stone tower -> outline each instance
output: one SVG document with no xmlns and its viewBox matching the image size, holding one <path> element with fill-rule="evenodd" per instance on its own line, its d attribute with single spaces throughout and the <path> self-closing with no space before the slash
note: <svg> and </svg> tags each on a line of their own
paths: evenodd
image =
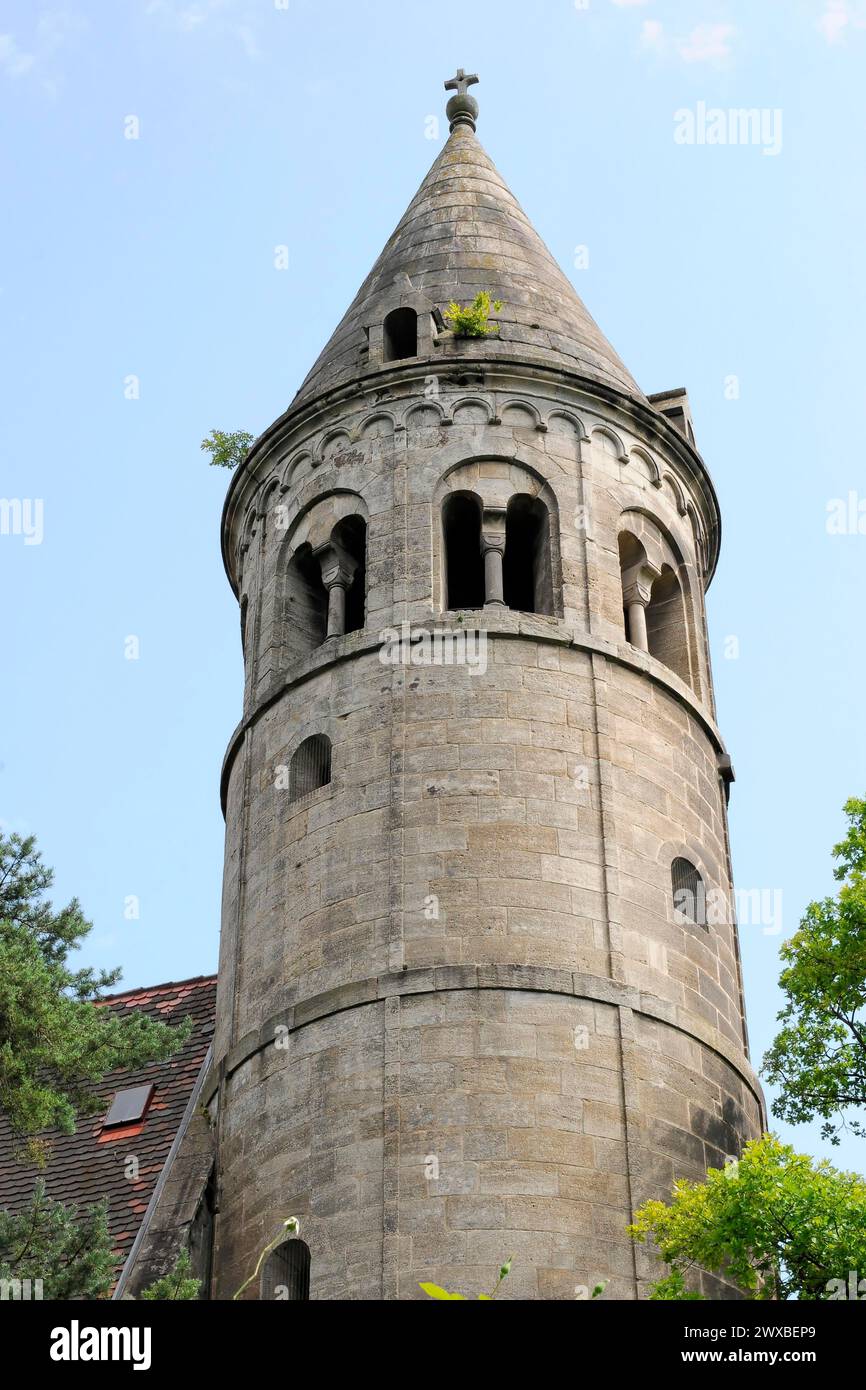
<svg viewBox="0 0 866 1390">
<path fill-rule="evenodd" d="M 645 397 L 590 316 L 475 137 L 478 108 L 462 70 L 450 84 L 450 136 L 391 238 L 287 410 L 257 441 L 229 486 L 221 533 L 226 569 L 240 603 L 245 667 L 244 715 L 227 748 L 222 781 L 227 830 L 214 1079 L 205 1098 L 215 1116 L 219 1148 L 214 1297 L 230 1297 L 284 1217 L 298 1216 L 302 1234 L 272 1255 L 250 1297 L 413 1299 L 426 1279 L 473 1296 L 490 1287 L 504 1258 L 515 1258 L 500 1298 L 570 1299 L 605 1278 L 609 1297 L 636 1298 L 658 1268 L 624 1233 L 636 1205 L 723 1161 L 761 1128 L 762 1097 L 748 1057 L 726 814 L 731 767 L 716 725 L 703 596 L 717 561 L 721 526 L 715 492 L 697 449 L 685 391 Z M 448 327 L 448 302 L 469 305 L 482 290 L 501 303 L 487 336 L 461 336 Z"/>
</svg>

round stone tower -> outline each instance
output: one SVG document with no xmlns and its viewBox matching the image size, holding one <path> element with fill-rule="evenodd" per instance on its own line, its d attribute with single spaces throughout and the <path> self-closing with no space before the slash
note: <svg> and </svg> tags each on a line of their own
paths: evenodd
<svg viewBox="0 0 866 1390">
<path fill-rule="evenodd" d="M 290 407 L 257 441 L 229 486 L 222 527 L 224 563 L 240 604 L 246 678 L 243 713 L 222 769 L 227 832 L 214 1077 L 205 1098 L 217 1120 L 218 1156 L 214 1297 L 231 1297 L 284 1217 L 298 1216 L 301 1238 L 274 1252 L 249 1297 L 415 1299 L 425 1279 L 472 1296 L 491 1288 L 502 1260 L 515 1256 L 500 1298 L 572 1299 L 606 1279 L 609 1297 L 637 1298 L 659 1267 L 624 1231 L 637 1205 L 734 1154 L 762 1126 L 761 1090 L 749 1065 L 726 816 L 731 767 L 716 725 L 703 596 L 719 554 L 718 500 L 695 444 L 685 391 L 645 397 L 578 298 L 475 137 L 476 104 L 463 71 L 450 84 L 450 138 Z M 484 292 L 493 306 L 464 332 L 448 313 Z"/>
</svg>

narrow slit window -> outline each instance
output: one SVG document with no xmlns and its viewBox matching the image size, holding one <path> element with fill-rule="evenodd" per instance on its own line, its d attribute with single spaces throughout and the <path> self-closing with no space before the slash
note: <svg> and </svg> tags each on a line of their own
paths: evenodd
<svg viewBox="0 0 866 1390">
<path fill-rule="evenodd" d="M 241 600 L 240 611 L 240 626 L 241 632 L 242 654 L 243 658 L 246 659 L 247 650 L 246 643 L 246 635 L 248 608 L 248 596 L 244 595 Z"/>
</svg>

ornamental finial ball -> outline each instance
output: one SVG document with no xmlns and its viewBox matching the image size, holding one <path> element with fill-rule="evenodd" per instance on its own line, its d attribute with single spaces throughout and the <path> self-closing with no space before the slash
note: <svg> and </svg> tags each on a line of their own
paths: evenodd
<svg viewBox="0 0 866 1390">
<path fill-rule="evenodd" d="M 446 114 L 449 119 L 451 133 L 459 125 L 468 125 L 474 132 L 479 109 L 477 101 L 468 94 L 468 87 L 479 81 L 477 74 L 467 74 L 461 67 L 454 78 L 447 80 L 444 84 L 446 90 L 451 90 L 455 93 L 449 100 L 446 107 Z"/>
</svg>

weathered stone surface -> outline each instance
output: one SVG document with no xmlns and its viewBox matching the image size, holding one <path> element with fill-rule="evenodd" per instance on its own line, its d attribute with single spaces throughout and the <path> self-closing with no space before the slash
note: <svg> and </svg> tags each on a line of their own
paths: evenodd
<svg viewBox="0 0 866 1390">
<path fill-rule="evenodd" d="M 225 513 L 224 554 L 246 615 L 244 719 L 225 759 L 226 846 L 216 1058 L 221 1112 L 215 1292 L 224 1298 L 247 1273 L 277 1219 L 297 1214 L 312 1255 L 312 1298 L 417 1298 L 419 1280 L 434 1280 L 472 1296 L 491 1287 L 500 1261 L 514 1250 L 515 1268 L 500 1297 L 563 1298 L 607 1278 L 611 1297 L 636 1298 L 652 1276 L 652 1258 L 624 1234 L 635 1206 L 737 1147 L 761 1126 L 761 1096 L 747 1060 L 735 926 L 696 927 L 674 913 L 670 863 L 680 855 L 699 865 L 708 887 L 732 892 L 703 596 L 718 547 L 718 508 L 706 471 L 689 443 L 645 400 L 540 243 L 467 126 L 458 128 L 286 416 L 265 435 L 233 482 Z M 517 495 L 545 500 L 553 611 L 536 615 L 492 607 L 456 615 L 445 608 L 442 508 L 446 494 L 476 489 L 487 511 Z M 331 524 L 352 497 L 368 525 L 365 627 L 299 655 L 286 575 L 294 527 Z M 625 640 L 618 538 L 624 514 L 649 518 L 681 561 L 689 681 Z M 486 637 L 485 666 L 384 663 L 381 635 L 402 625 Z M 433 339 L 432 310 L 485 288 L 504 300 L 501 336 L 469 343 Z M 331 739 L 331 782 L 293 801 L 274 773 L 314 733 Z M 418 355 L 384 363 L 383 315 L 404 304 L 418 313 Z M 289 1045 L 278 1050 L 267 1031 L 284 1018 Z M 288 510 L 289 530 L 273 525 L 274 497 Z M 358 385 L 378 372 L 376 396 Z"/>
</svg>

